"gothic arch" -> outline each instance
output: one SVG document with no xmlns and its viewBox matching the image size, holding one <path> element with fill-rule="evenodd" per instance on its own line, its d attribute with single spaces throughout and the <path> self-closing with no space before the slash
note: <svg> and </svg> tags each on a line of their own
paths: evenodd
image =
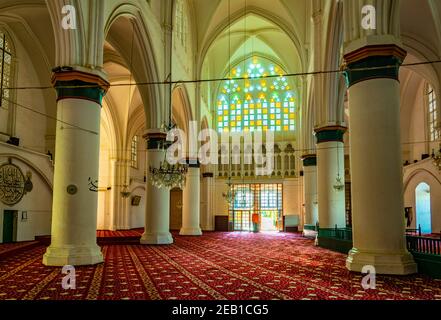
<svg viewBox="0 0 441 320">
<path fill-rule="evenodd" d="M 279 17 L 272 13 L 257 7 L 249 6 L 246 13 L 242 11 L 230 14 L 232 15 L 224 19 L 209 35 L 205 37 L 205 40 L 198 55 L 199 57 L 199 62 L 197 65 L 197 74 L 201 74 L 203 65 L 206 59 L 208 51 L 219 36 L 227 29 L 229 25 L 232 25 L 249 15 L 254 15 L 265 20 L 280 29 L 283 33 L 287 35 L 295 47 L 297 55 L 303 70 L 305 69 L 306 61 L 305 53 L 299 40 L 299 36 L 295 31 L 288 27 L 288 24 Z"/>
<path fill-rule="evenodd" d="M 132 4 L 123 4 L 115 8 L 111 13 L 105 23 L 105 33 L 107 41 L 119 52 L 129 70 L 133 75 L 134 80 L 138 83 L 160 82 L 157 67 L 157 62 L 154 45 L 151 39 L 149 26 L 144 19 L 141 9 Z M 158 88 L 158 85 L 138 85 L 138 89 L 142 98 L 145 110 L 146 128 L 150 129 L 159 128 L 164 121 L 165 113 L 163 108 L 157 107 L 162 105 L 161 95 L 166 88 Z M 134 31 L 133 40 L 133 51 L 131 51 L 132 45 L 132 36 L 127 36 L 126 32 L 128 28 L 132 33 L 132 26 Z M 137 67 L 130 70 L 133 65 Z"/>
</svg>

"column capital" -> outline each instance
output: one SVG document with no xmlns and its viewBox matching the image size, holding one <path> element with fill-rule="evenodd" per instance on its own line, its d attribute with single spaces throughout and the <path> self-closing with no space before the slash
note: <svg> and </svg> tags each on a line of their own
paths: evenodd
<svg viewBox="0 0 441 320">
<path fill-rule="evenodd" d="M 349 87 L 359 82 L 369 80 L 380 78 L 386 78 L 393 79 L 398 81 L 399 69 L 407 54 L 407 52 L 396 44 L 381 44 L 379 45 L 371 45 L 360 48 L 344 55 L 345 62 L 347 66 L 347 70 L 345 71 L 345 75 L 348 87 Z"/>
<path fill-rule="evenodd" d="M 301 156 L 301 160 L 303 161 L 303 166 L 306 167 L 316 166 L 317 164 L 317 155 L 315 154 L 306 154 Z"/>
<path fill-rule="evenodd" d="M 339 125 L 331 125 L 333 126 L 328 126 L 317 128 L 314 129 L 316 138 L 317 140 L 317 144 L 325 142 L 333 142 L 331 141 L 340 142 L 344 142 L 343 138 L 344 134 L 347 130 L 347 128 Z"/>
<path fill-rule="evenodd" d="M 69 67 L 59 67 L 54 69 L 54 72 L 52 76 L 52 83 L 57 92 L 57 101 L 64 99 L 78 99 L 89 100 L 101 105 L 103 97 L 104 97 L 110 86 L 109 82 L 100 75 L 77 70 Z"/>
</svg>

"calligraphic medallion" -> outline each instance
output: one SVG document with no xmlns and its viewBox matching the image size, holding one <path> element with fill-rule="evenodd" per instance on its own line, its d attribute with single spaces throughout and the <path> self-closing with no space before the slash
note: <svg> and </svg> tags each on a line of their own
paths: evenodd
<svg viewBox="0 0 441 320">
<path fill-rule="evenodd" d="M 0 201 L 5 204 L 11 206 L 17 204 L 22 198 L 25 193 L 25 178 L 20 168 L 12 163 L 8 163 L 0 166 Z"/>
</svg>

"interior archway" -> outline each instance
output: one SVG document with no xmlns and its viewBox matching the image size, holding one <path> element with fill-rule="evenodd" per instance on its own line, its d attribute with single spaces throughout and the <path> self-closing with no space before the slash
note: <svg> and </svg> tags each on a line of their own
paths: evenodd
<svg viewBox="0 0 441 320">
<path fill-rule="evenodd" d="M 432 234 L 431 211 L 431 200 L 430 187 L 427 183 L 423 182 L 417 186 L 415 190 L 416 204 L 416 223 L 421 229 L 422 234 Z"/>
</svg>

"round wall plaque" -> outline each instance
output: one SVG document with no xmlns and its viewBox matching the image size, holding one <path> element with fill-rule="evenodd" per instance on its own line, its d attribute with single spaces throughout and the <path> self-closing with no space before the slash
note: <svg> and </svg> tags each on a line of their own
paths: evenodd
<svg viewBox="0 0 441 320">
<path fill-rule="evenodd" d="M 67 188 L 67 190 L 68 194 L 72 195 L 76 194 L 78 190 L 77 186 L 73 185 L 69 185 Z"/>
<path fill-rule="evenodd" d="M 25 182 L 25 178 L 20 168 L 12 163 L 8 163 L 0 166 L 0 201 L 7 205 L 12 206 L 18 203 L 22 198 L 25 192 L 24 186 Z"/>
</svg>

